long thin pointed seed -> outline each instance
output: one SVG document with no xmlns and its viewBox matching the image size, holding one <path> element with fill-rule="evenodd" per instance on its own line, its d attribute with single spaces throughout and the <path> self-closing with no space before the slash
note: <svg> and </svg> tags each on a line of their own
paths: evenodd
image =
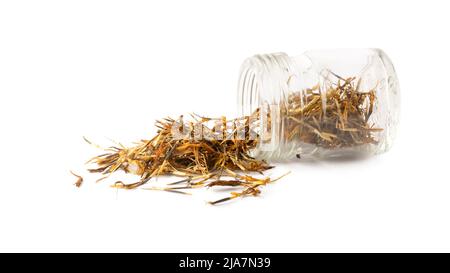
<svg viewBox="0 0 450 273">
<path fill-rule="evenodd" d="M 237 196 L 232 196 L 228 197 L 214 201 L 208 202 L 209 204 L 213 205 L 217 205 L 217 204 L 232 200 L 233 199 L 237 198 Z"/>
<path fill-rule="evenodd" d="M 174 193 L 186 195 L 191 195 L 191 193 L 186 192 L 173 189 L 169 188 L 161 188 L 155 187 L 152 187 L 148 188 L 141 188 L 144 190 L 151 190 L 164 191 Z"/>
<path fill-rule="evenodd" d="M 187 177 L 189 178 L 178 181 L 167 184 L 169 185 L 175 185 L 183 183 L 189 183 L 192 179 L 192 177 Z"/>
</svg>

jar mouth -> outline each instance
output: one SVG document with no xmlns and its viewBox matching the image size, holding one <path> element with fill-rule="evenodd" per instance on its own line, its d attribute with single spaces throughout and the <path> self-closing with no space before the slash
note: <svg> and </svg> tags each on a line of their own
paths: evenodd
<svg viewBox="0 0 450 273">
<path fill-rule="evenodd" d="M 261 76 L 259 71 L 260 71 L 259 65 L 256 56 L 246 59 L 241 66 L 238 84 L 237 104 L 238 108 L 238 112 L 240 116 L 247 116 L 252 114 L 259 106 L 260 97 L 259 94 L 259 86 L 261 86 L 260 79 Z"/>
<path fill-rule="evenodd" d="M 287 79 L 293 74 L 294 67 L 289 56 L 284 53 L 271 53 L 273 54 L 256 55 L 245 60 L 241 67 L 238 85 L 238 111 L 241 116 L 249 116 L 257 110 L 259 110 L 259 125 L 256 133 L 258 137 L 258 143 L 255 149 L 251 151 L 251 155 L 260 159 L 270 159 L 272 160 L 285 158 L 288 156 L 283 141 L 283 121 L 281 118 L 281 104 L 286 102 L 285 98 L 288 94 L 288 83 Z M 295 155 L 295 151 L 289 149 L 290 154 Z"/>
</svg>

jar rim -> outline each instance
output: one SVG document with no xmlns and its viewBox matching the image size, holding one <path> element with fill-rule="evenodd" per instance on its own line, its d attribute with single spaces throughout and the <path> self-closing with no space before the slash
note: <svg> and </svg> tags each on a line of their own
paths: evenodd
<svg viewBox="0 0 450 273">
<path fill-rule="evenodd" d="M 290 58 L 286 53 L 281 52 L 277 53 L 255 55 L 245 60 L 241 67 L 238 85 L 237 101 L 239 114 L 243 116 L 249 116 L 259 108 L 259 130 L 258 134 L 259 138 L 258 144 L 252 152 L 252 155 L 259 158 L 271 158 L 284 157 L 279 153 L 283 153 L 282 149 L 280 149 L 283 137 L 283 121 L 280 117 L 280 104 L 284 102 L 289 90 L 285 79 L 293 73 L 294 67 Z M 265 107 L 265 105 L 270 105 L 270 107 Z"/>
</svg>

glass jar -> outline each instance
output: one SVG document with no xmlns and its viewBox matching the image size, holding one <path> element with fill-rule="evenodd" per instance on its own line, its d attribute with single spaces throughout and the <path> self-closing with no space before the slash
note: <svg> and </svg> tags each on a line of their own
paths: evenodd
<svg viewBox="0 0 450 273">
<path fill-rule="evenodd" d="M 385 53 L 378 49 L 338 49 L 326 50 L 308 51 L 301 55 L 292 57 L 284 53 L 257 55 L 246 59 L 241 68 L 238 90 L 238 107 L 242 116 L 254 116 L 255 112 L 259 118 L 255 131 L 258 141 L 257 147 L 252 151 L 252 155 L 259 159 L 284 160 L 297 157 L 306 158 L 357 157 L 385 152 L 390 148 L 395 137 L 399 116 L 399 106 L 400 98 L 398 81 L 393 65 Z"/>
</svg>

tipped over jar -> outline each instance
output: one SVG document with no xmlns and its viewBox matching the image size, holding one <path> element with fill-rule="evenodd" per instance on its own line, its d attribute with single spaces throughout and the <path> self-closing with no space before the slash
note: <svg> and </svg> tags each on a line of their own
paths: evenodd
<svg viewBox="0 0 450 273">
<path fill-rule="evenodd" d="M 251 153 L 257 158 L 272 160 L 286 160 L 297 157 L 305 158 L 360 157 L 385 152 L 390 148 L 394 140 L 398 123 L 400 98 L 398 81 L 393 65 L 385 53 L 378 49 L 338 49 L 310 51 L 293 57 L 283 53 L 256 55 L 245 60 L 241 68 L 238 90 L 238 106 L 242 116 L 258 116 L 258 125 L 252 129 L 256 131 L 258 143 Z"/>
</svg>

